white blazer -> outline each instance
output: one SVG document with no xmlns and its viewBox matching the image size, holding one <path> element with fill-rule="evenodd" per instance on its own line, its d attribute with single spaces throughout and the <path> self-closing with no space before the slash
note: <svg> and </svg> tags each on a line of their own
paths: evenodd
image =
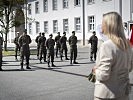
<svg viewBox="0 0 133 100">
<path fill-rule="evenodd" d="M 129 73 L 133 68 L 133 51 L 130 49 L 129 49 L 125 51 L 120 50 L 110 39 L 101 44 L 101 46 L 97 56 L 96 65 L 97 69 L 96 70 L 96 78 L 94 94 L 95 97 L 104 98 L 115 98 L 123 96 L 126 94 L 129 94 Z"/>
</svg>

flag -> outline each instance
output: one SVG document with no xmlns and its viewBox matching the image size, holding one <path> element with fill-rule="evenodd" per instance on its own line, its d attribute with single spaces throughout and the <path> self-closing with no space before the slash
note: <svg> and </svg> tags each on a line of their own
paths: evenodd
<svg viewBox="0 0 133 100">
<path fill-rule="evenodd" d="M 130 38 L 129 39 L 132 46 L 133 46 L 133 25 L 131 29 Z"/>
</svg>

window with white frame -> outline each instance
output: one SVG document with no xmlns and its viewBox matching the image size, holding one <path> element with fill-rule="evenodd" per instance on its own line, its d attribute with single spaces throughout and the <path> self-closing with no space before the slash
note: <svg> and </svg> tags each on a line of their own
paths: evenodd
<svg viewBox="0 0 133 100">
<path fill-rule="evenodd" d="M 31 14 L 31 11 L 32 7 L 31 9 L 31 4 L 28 4 L 28 14 Z"/>
<path fill-rule="evenodd" d="M 39 2 L 35 2 L 35 13 L 39 13 Z"/>
<path fill-rule="evenodd" d="M 32 34 L 32 23 L 29 23 L 29 34 Z"/>
<path fill-rule="evenodd" d="M 81 30 L 81 24 L 80 17 L 76 18 L 75 19 L 75 30 L 76 32 L 80 32 Z"/>
<path fill-rule="evenodd" d="M 68 23 L 68 19 L 63 19 L 63 31 L 68 32 L 69 30 Z"/>
<path fill-rule="evenodd" d="M 88 0 L 88 4 L 93 4 L 95 1 L 96 0 Z"/>
<path fill-rule="evenodd" d="M 76 6 L 80 6 L 80 0 L 74 0 L 74 5 Z"/>
<path fill-rule="evenodd" d="M 44 21 L 44 32 L 47 33 L 48 33 L 48 21 Z"/>
<path fill-rule="evenodd" d="M 36 33 L 38 34 L 40 31 L 40 23 L 38 22 L 36 22 Z"/>
<path fill-rule="evenodd" d="M 48 0 L 44 0 L 43 5 L 44 3 L 44 12 L 48 12 Z"/>
<path fill-rule="evenodd" d="M 68 8 L 68 0 L 63 0 L 63 8 Z"/>
<path fill-rule="evenodd" d="M 53 2 L 53 10 L 57 10 L 57 0 L 52 0 Z"/>
<path fill-rule="evenodd" d="M 93 16 L 89 16 L 88 19 L 88 31 L 94 31 L 95 29 L 95 17 Z"/>
<path fill-rule="evenodd" d="M 53 33 L 57 33 L 58 31 L 58 21 L 57 20 L 53 20 Z"/>
</svg>

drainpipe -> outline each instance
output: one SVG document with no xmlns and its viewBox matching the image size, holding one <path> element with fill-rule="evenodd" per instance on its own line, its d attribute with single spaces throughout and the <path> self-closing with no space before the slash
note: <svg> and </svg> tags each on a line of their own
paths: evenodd
<svg viewBox="0 0 133 100">
<path fill-rule="evenodd" d="M 119 10 L 121 17 L 122 15 L 122 0 L 119 0 Z"/>
<path fill-rule="evenodd" d="M 82 10 L 83 14 L 82 12 L 83 16 L 82 14 L 83 22 L 83 45 L 85 45 L 85 0 L 82 0 Z"/>
</svg>

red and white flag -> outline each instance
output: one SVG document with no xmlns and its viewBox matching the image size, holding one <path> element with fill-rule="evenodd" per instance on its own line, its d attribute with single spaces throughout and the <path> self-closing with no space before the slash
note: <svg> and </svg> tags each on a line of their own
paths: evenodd
<svg viewBox="0 0 133 100">
<path fill-rule="evenodd" d="M 129 35 L 129 40 L 132 46 L 133 46 L 133 27 L 132 25 L 131 31 Z"/>
</svg>

